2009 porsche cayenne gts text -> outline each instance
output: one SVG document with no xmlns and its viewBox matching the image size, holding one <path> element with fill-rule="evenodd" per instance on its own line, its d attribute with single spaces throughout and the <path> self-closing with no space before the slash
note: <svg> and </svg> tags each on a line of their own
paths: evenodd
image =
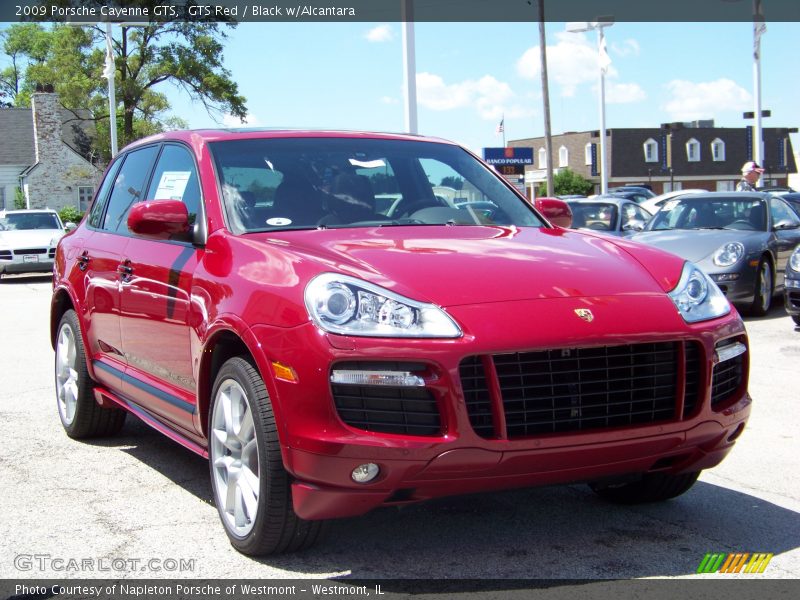
<svg viewBox="0 0 800 600">
<path fill-rule="evenodd" d="M 232 130 L 172 132 L 141 140 L 123 150 L 110 164 L 88 214 L 78 228 L 60 241 L 56 256 L 51 318 L 58 414 L 69 437 L 113 435 L 130 412 L 190 450 L 208 458 L 214 496 L 225 531 L 236 548 L 248 555 L 292 551 L 312 545 L 326 519 L 362 514 L 374 508 L 463 493 L 582 480 L 610 501 L 628 503 L 664 500 L 688 491 L 702 470 L 719 464 L 742 431 L 750 411 L 748 340 L 741 320 L 715 284 L 695 265 L 651 247 L 554 226 L 490 168 L 457 144 L 413 136 L 364 133 Z M 545 208 L 555 216 L 566 207 L 554 199 Z"/>
</svg>

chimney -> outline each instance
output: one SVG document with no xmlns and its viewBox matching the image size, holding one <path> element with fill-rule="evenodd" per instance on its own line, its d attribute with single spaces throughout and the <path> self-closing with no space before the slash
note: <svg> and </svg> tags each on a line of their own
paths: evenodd
<svg viewBox="0 0 800 600">
<path fill-rule="evenodd" d="M 58 95 L 54 93 L 37 92 L 32 95 L 32 108 L 34 132 L 35 158 L 37 162 L 51 160 L 59 156 L 62 148 L 62 113 L 60 104 L 58 100 Z"/>
</svg>

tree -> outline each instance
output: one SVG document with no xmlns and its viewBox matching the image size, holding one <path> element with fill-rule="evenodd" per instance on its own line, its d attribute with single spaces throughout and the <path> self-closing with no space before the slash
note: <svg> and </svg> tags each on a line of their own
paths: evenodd
<svg viewBox="0 0 800 600">
<path fill-rule="evenodd" d="M 554 177 L 554 195 L 569 195 L 573 194 L 580 195 L 587 195 L 593 188 L 593 184 L 588 180 L 579 174 L 567 168 L 562 168 Z M 538 195 L 542 196 L 546 195 L 546 187 L 542 186 L 539 189 Z"/>
<path fill-rule="evenodd" d="M 228 30 L 236 24 L 209 22 L 167 22 L 138 27 L 115 26 L 113 39 L 116 93 L 119 119 L 120 145 L 165 129 L 186 126 L 183 120 L 169 114 L 169 104 L 165 95 L 157 90 L 169 82 L 180 88 L 202 104 L 208 113 L 217 118 L 227 113 L 244 121 L 247 114 L 244 97 L 238 93 L 238 87 L 223 64 L 223 50 Z M 10 59 L 11 64 L 0 72 L 0 90 L 18 106 L 29 106 L 31 93 L 41 86 L 52 86 L 67 109 L 88 109 L 97 123 L 98 131 L 96 152 L 105 156 L 109 155 L 107 80 L 102 78 L 105 65 L 105 31 L 99 27 L 54 25 L 47 29 L 38 23 L 14 24 L 3 33 L 3 51 Z"/>
<path fill-rule="evenodd" d="M 455 176 L 447 176 L 442 178 L 440 185 L 444 187 L 450 187 L 456 190 L 462 190 L 464 182 L 463 178 Z"/>
</svg>

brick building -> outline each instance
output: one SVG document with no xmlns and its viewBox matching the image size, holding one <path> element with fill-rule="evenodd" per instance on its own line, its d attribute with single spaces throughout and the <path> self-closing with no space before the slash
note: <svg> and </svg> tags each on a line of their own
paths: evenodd
<svg viewBox="0 0 800 600">
<path fill-rule="evenodd" d="M 33 93 L 31 109 L 13 108 L 0 109 L 0 164 L 0 208 L 14 209 L 16 189 L 22 189 L 28 208 L 52 208 L 58 210 L 66 206 L 74 206 L 83 212 L 87 207 L 103 172 L 90 161 L 89 148 L 94 129 L 93 123 L 61 107 L 57 95 L 53 93 Z"/>
<path fill-rule="evenodd" d="M 752 159 L 752 133 L 750 128 L 716 128 L 712 121 L 696 121 L 689 123 L 675 123 L 656 128 L 616 128 L 607 130 L 607 159 L 609 167 L 609 187 L 648 183 L 656 194 L 678 189 L 700 188 L 712 191 L 732 191 L 741 177 L 740 169 L 744 162 Z M 599 131 L 563 133 L 552 137 L 553 170 L 566 167 L 595 183 L 595 193 L 600 191 L 600 166 Z M 763 179 L 765 185 L 787 186 L 788 174 L 798 172 L 788 128 L 763 128 L 764 146 L 763 166 L 766 170 Z M 546 161 L 543 137 L 509 141 L 509 146 L 534 148 L 534 165 L 526 168 L 526 188 L 537 186 L 546 179 Z"/>
</svg>

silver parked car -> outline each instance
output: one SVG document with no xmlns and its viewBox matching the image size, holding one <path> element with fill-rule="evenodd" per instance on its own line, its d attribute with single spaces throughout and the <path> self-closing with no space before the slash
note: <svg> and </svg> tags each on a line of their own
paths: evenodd
<svg viewBox="0 0 800 600">
<path fill-rule="evenodd" d="M 24 210 L 0 211 L 0 279 L 4 274 L 19 273 L 52 272 L 56 247 L 65 230 L 59 215 L 54 210 L 43 209 L 41 210 Z"/>
</svg>

